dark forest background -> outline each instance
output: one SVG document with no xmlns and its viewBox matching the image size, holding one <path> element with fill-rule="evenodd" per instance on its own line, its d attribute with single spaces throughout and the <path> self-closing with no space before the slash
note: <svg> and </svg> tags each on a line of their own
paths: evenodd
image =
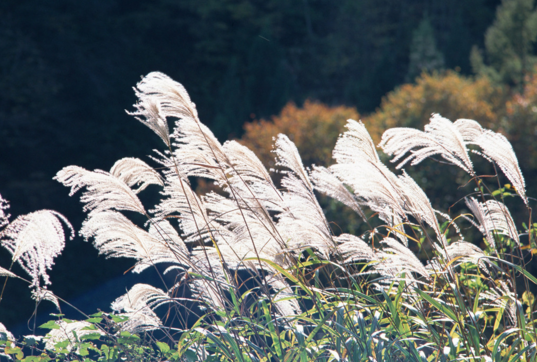
<svg viewBox="0 0 537 362">
<path fill-rule="evenodd" d="M 221 140 L 242 135 L 243 123 L 277 114 L 289 100 L 301 105 L 307 98 L 328 104 L 356 107 L 361 115 L 375 112 L 383 96 L 405 82 L 413 82 L 420 72 L 415 70 L 416 52 L 411 56 L 420 31 L 435 40 L 435 49 L 431 59 L 437 69 L 452 69 L 462 75 L 473 75 L 470 56 L 473 45 L 483 49 L 486 29 L 493 23 L 500 0 L 184 0 L 129 1 L 121 0 L 53 1 L 49 2 L 2 0 L 0 7 L 0 194 L 10 202 L 12 217 L 40 209 L 53 209 L 65 215 L 77 231 L 84 218 L 78 196 L 69 199 L 67 189 L 52 180 L 56 172 L 66 165 L 79 165 L 88 169 L 109 169 L 118 158 L 130 156 L 145 159 L 153 148 L 161 148 L 158 138 L 126 113 L 135 101 L 133 86 L 149 71 L 161 71 L 184 85 L 197 105 L 201 120 L 209 126 Z M 122 274 L 132 266 L 132 261 L 122 260 L 105 261 L 90 244 L 77 237 L 71 240 L 51 273 L 54 292 L 91 314 L 98 308 L 107 309 L 111 300 L 124 292 L 130 278 Z M 34 308 L 26 286 L 10 281 L 0 308 L 0 319 L 9 330 L 27 333 L 26 324 Z M 11 256 L 5 251 L 0 256 L 0 265 L 9 266 Z"/>
</svg>

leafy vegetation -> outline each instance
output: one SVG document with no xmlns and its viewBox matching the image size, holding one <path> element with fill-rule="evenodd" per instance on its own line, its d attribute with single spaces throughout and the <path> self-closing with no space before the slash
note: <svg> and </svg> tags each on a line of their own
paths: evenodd
<svg viewBox="0 0 537 362">
<path fill-rule="evenodd" d="M 425 193 L 405 171 L 391 172 L 384 164 L 364 124 L 350 119 L 334 145 L 332 166 L 305 168 L 296 145 L 282 133 L 275 138 L 274 153 L 281 175 L 278 187 L 253 151 L 233 140 L 221 144 L 199 119 L 197 110 L 183 86 L 161 73 L 149 73 L 137 86 L 134 116 L 156 133 L 165 147 L 152 158 L 156 168 L 136 158 L 120 158 L 108 172 L 69 165 L 57 173 L 56 180 L 80 195 L 88 216 L 79 233 L 107 257 L 134 259 L 133 274 L 152 268 L 162 272 L 162 285 L 137 284 L 111 304 L 112 313 L 101 312 L 72 321 L 60 314 L 40 327 L 49 331 L 44 337 L 28 336 L 18 341 L 0 324 L 3 354 L 22 361 L 74 360 L 91 361 L 135 360 L 202 361 L 508 361 L 536 361 L 535 299 L 530 287 L 537 279 L 525 269 L 537 249 L 537 224 L 530 219 L 533 200 L 526 193 L 526 184 L 509 140 L 469 119 L 448 120 L 435 113 L 422 130 L 405 127 L 390 128 L 382 136 L 379 147 L 398 167 L 416 168 L 429 157 L 442 158 L 446 168 L 458 167 L 465 173 L 467 196 L 463 199 L 468 212 L 452 215 L 434 209 Z M 0 203 L 1 242 L 33 280 L 27 280 L 36 302 L 53 302 L 59 309 L 64 302 L 47 287 L 46 271 L 63 246 L 62 215 L 42 210 L 10 221 L 5 200 Z M 358 234 L 334 232 L 317 200 L 316 192 L 336 199 L 362 218 L 365 231 Z M 190 188 L 195 178 L 212 179 L 221 191 L 198 195 Z M 138 195 L 153 187 L 161 190 L 161 199 L 148 210 Z M 478 157 L 494 165 L 497 174 L 483 176 L 475 166 Z M 527 212 L 524 219 L 514 218 L 505 203 L 507 197 L 513 198 L 512 207 Z M 9 268 L 0 269 L 1 276 L 25 281 Z M 426 257 L 421 261 L 413 249 Z"/>
</svg>

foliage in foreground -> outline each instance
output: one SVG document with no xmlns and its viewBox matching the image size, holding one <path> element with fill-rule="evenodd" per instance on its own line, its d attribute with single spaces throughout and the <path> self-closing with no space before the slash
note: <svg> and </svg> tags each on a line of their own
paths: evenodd
<svg viewBox="0 0 537 362">
<path fill-rule="evenodd" d="M 61 315 L 40 327 L 50 330 L 44 337 L 28 336 L 18 341 L 3 328 L 3 354 L 28 361 L 59 360 L 303 361 L 534 361 L 536 356 L 535 301 L 529 286 L 537 280 L 524 269 L 536 249 L 536 225 L 531 223 L 531 199 L 526 195 L 525 182 L 512 147 L 504 136 L 483 128 L 474 120 L 460 119 L 454 122 L 435 114 L 423 130 L 396 127 L 385 132 L 379 145 L 398 167 L 416 165 L 428 158 L 438 158 L 466 172 L 471 191 L 463 201 L 471 212 L 453 217 L 433 208 L 424 192 L 404 170 L 397 175 L 385 167 L 363 123 L 350 120 L 335 146 L 333 166 L 305 168 L 294 143 L 281 133 L 274 142 L 275 165 L 283 169 L 280 186 L 275 185 L 269 173 L 252 151 L 233 140 L 222 145 L 199 119 L 185 88 L 161 73 L 151 73 L 138 84 L 136 91 L 139 98 L 134 115 L 160 137 L 166 148 L 154 156 L 155 169 L 139 159 L 123 158 L 108 171 L 90 171 L 77 166 L 65 167 L 55 178 L 71 189 L 71 195 L 81 190 L 88 217 L 79 232 L 106 256 L 134 258 L 134 274 L 151 267 L 162 273 L 161 285 L 138 284 L 111 304 L 113 312 L 86 316 L 80 321 L 68 320 Z M 62 216 L 51 211 L 39 211 L 8 222 L 7 203 L 1 202 L 2 244 L 32 277 L 28 281 L 37 302 L 51 301 L 60 309 L 63 302 L 46 287 L 50 284 L 46 272 L 63 247 Z M 335 234 L 316 198 L 316 192 L 334 198 L 363 218 L 367 231 L 361 235 Z M 213 180 L 221 192 L 198 195 L 191 189 L 192 180 L 198 178 Z M 148 187 L 160 187 L 162 199 L 148 210 L 137 195 Z M 492 163 L 500 174 L 484 178 L 476 172 L 472 158 L 476 155 Z M 515 207 L 528 209 L 528 222 L 514 221 L 504 201 L 508 197 Z M 483 235 L 482 240 L 465 240 L 464 235 L 474 227 Z M 0 276 L 23 279 L 8 269 L 0 269 Z M 426 256 L 425 265 L 412 250 Z M 170 134 L 168 122 L 174 120 L 176 125 Z M 503 176 L 511 183 L 502 186 Z M 485 250 L 476 245 L 484 241 Z"/>
</svg>

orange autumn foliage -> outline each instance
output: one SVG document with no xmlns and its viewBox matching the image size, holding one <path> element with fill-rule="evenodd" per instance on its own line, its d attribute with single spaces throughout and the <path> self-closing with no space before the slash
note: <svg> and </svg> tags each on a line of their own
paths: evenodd
<svg viewBox="0 0 537 362">
<path fill-rule="evenodd" d="M 301 108 L 290 102 L 284 107 L 279 115 L 273 117 L 269 120 L 262 119 L 244 125 L 245 133 L 240 142 L 253 150 L 266 166 L 274 167 L 274 156 L 271 152 L 274 138 L 280 133 L 286 134 L 296 145 L 303 158 L 303 163 L 308 166 L 312 164 L 327 165 L 332 164 L 332 150 L 340 133 L 344 132 L 347 119 L 351 118 L 358 121 L 359 115 L 355 108 L 342 106 L 332 107 L 316 102 L 307 100 Z"/>
</svg>

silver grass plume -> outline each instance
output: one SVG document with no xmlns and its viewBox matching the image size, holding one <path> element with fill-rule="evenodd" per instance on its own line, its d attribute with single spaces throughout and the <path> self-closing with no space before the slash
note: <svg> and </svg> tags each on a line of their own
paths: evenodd
<svg viewBox="0 0 537 362">
<path fill-rule="evenodd" d="M 156 206 L 154 210 L 151 210 L 157 218 L 162 219 L 172 215 L 177 215 L 179 218 L 179 224 L 186 242 L 194 242 L 199 240 L 210 241 L 211 228 L 215 225 L 210 225 L 205 204 L 201 198 L 192 190 L 189 184 L 184 180 L 170 172 L 166 172 L 166 181 L 164 189 L 160 194 L 164 196 L 161 200 L 160 204 Z"/>
<path fill-rule="evenodd" d="M 286 210 L 278 215 L 278 228 L 287 241 L 288 249 L 295 252 L 308 247 L 316 248 L 324 257 L 328 257 L 329 253 L 335 250 L 335 243 L 323 211 L 318 202 L 313 190 L 313 186 L 305 169 L 295 144 L 285 135 L 280 134 L 276 140 L 274 152 L 277 157 L 276 165 L 285 167 L 289 170 L 283 171 L 285 175 L 280 183 L 287 191 L 283 193 L 285 209 Z"/>
<path fill-rule="evenodd" d="M 112 310 L 119 312 L 123 312 L 122 315 L 130 318 L 121 324 L 121 329 L 134 333 L 158 329 L 162 324 L 160 320 L 153 310 L 159 306 L 170 302 L 169 296 L 163 291 L 150 285 L 140 283 L 135 285 L 125 294 L 114 301 L 111 306 Z"/>
<path fill-rule="evenodd" d="M 14 342 L 15 340 L 15 339 L 12 333 L 8 331 L 3 323 L 0 323 L 0 339 Z M 4 337 L 5 335 L 5 339 Z"/>
<path fill-rule="evenodd" d="M 404 246 L 395 239 L 387 237 L 380 242 L 383 247 L 382 251 L 377 254 L 377 257 L 382 260 L 377 264 L 374 265 L 374 269 L 381 274 L 391 277 L 399 276 L 403 272 L 407 274 L 408 277 L 411 277 L 411 271 L 421 275 L 427 279 L 430 279 L 429 272 L 411 250 Z"/>
<path fill-rule="evenodd" d="M 420 186 L 403 170 L 403 175 L 398 176 L 400 188 L 404 197 L 404 208 L 407 213 L 415 217 L 420 223 L 424 223 L 430 226 L 434 230 L 441 245 L 445 247 L 445 239 L 440 229 L 436 215 L 437 211 L 431 206 L 430 201 Z"/>
<path fill-rule="evenodd" d="M 224 258 L 227 263 L 243 267 L 249 265 L 254 268 L 252 262 L 244 263 L 243 258 L 261 258 L 270 260 L 282 266 L 288 266 L 284 251 L 285 243 L 280 234 L 280 228 L 276 229 L 272 221 L 267 225 L 269 215 L 266 216 L 253 207 L 247 204 L 255 201 L 239 201 L 239 205 L 232 199 L 213 193 L 204 196 L 205 203 L 210 211 L 209 216 L 212 222 L 212 235 L 220 248 L 223 255 L 229 249 L 229 257 Z M 255 267 L 264 268 L 266 265 L 258 265 Z"/>
<path fill-rule="evenodd" d="M 0 277 L 7 277 L 18 278 L 18 276 L 10 271 L 4 268 L 0 267 Z"/>
<path fill-rule="evenodd" d="M 235 141 L 227 141 L 223 147 L 231 166 L 228 172 L 228 185 L 223 189 L 244 208 L 256 213 L 269 224 L 273 224 L 272 219 L 268 214 L 268 210 L 281 212 L 283 198 L 281 192 L 277 189 L 272 180 L 269 173 L 256 155 L 245 146 Z"/>
<path fill-rule="evenodd" d="M 151 184 L 155 184 L 165 186 L 161 176 L 151 167 L 139 159 L 135 158 L 124 158 L 117 161 L 113 166 L 110 171 L 111 174 L 127 184 L 131 188 L 136 185 L 139 185 L 137 189 L 133 190 L 135 193 L 139 193 Z"/>
<path fill-rule="evenodd" d="M 482 292 L 481 295 L 486 301 L 483 305 L 501 309 L 504 309 L 507 315 L 507 324 L 513 327 L 517 327 L 517 319 L 516 312 L 518 300 L 516 294 L 512 290 L 507 283 L 500 279 L 496 288 L 492 288 L 487 291 Z"/>
<path fill-rule="evenodd" d="M 407 163 L 411 161 L 410 165 L 415 165 L 427 158 L 435 155 L 439 155 L 449 162 L 461 168 L 471 175 L 474 175 L 473 165 L 469 157 L 464 139 L 458 128 L 449 120 L 437 114 L 433 114 L 429 124 L 425 125 L 423 132 L 412 128 L 393 128 L 384 132 L 379 146 L 383 149 L 386 154 L 395 156 L 390 162 L 399 162 L 407 153 L 411 153 L 397 165 L 397 168 L 401 168 Z"/>
<path fill-rule="evenodd" d="M 364 201 L 359 199 L 352 193 L 349 190 L 329 169 L 321 166 L 314 166 L 310 176 L 316 190 L 326 195 L 339 201 L 353 210 L 365 221 L 368 219 L 361 208 L 360 203 L 364 203 Z"/>
<path fill-rule="evenodd" d="M 187 248 L 175 232 L 171 226 L 164 221 L 160 221 L 160 229 L 156 230 L 154 225 L 148 232 L 135 225 L 121 213 L 114 211 L 106 211 L 92 214 L 83 224 L 80 234 L 87 240 L 94 237 L 94 244 L 101 254 L 111 257 L 123 257 L 132 258 L 138 261 L 133 271 L 138 273 L 150 266 L 163 262 L 187 265 L 189 261 Z"/>
<path fill-rule="evenodd" d="M 3 199 L 1 195 L 0 196 L 0 228 L 8 224 L 9 222 L 10 214 L 8 214 L 6 210 L 9 209 L 9 203 L 7 200 Z"/>
<path fill-rule="evenodd" d="M 209 178 L 218 182 L 221 186 L 226 184 L 226 172 L 230 163 L 222 146 L 209 128 L 198 121 L 191 119 L 181 119 L 176 121 L 174 131 L 172 135 L 173 144 L 176 148 L 173 152 L 173 164 L 169 166 L 171 170 L 177 172 L 177 169 L 183 177 L 189 176 Z"/>
<path fill-rule="evenodd" d="M 123 181 L 119 178 L 107 172 L 101 170 L 89 171 L 83 168 L 76 166 L 68 166 L 58 172 L 54 179 L 66 186 L 71 187 L 70 196 L 85 186 L 87 190 L 82 194 L 81 201 L 86 204 L 83 211 L 90 211 L 90 214 L 113 209 L 118 210 L 134 211 L 146 215 L 144 207 L 134 191 Z"/>
<path fill-rule="evenodd" d="M 192 267 L 185 276 L 189 284 L 193 297 L 214 309 L 220 309 L 224 308 L 226 302 L 223 291 L 227 291 L 234 287 L 226 282 L 231 279 L 224 267 L 222 257 L 218 250 L 212 247 L 199 247 L 192 250 Z M 192 272 L 202 275 L 202 277 L 190 276 L 191 271 Z"/>
<path fill-rule="evenodd" d="M 515 224 L 507 207 L 501 202 L 494 200 L 489 200 L 483 203 L 479 202 L 474 198 L 470 197 L 465 199 L 466 204 L 479 222 L 474 224 L 486 238 L 490 246 L 496 251 L 496 247 L 493 232 L 494 231 L 509 237 L 520 247 L 520 242 Z"/>
<path fill-rule="evenodd" d="M 71 231 L 71 238 L 74 236 L 72 226 L 63 215 L 51 210 L 41 210 L 28 214 L 19 216 L 0 232 L 0 242 L 12 255 L 13 262 L 18 262 L 21 266 L 32 278 L 31 287 L 39 287 L 41 278 L 45 285 L 50 284 L 50 280 L 47 271 L 51 269 L 54 262 L 54 258 L 61 253 L 65 245 L 65 237 L 62 222 L 66 224 Z"/>
<path fill-rule="evenodd" d="M 138 116 L 136 118 L 155 132 L 164 142 L 170 148 L 170 138 L 167 118 L 170 117 L 182 119 L 186 118 L 190 119 L 197 120 L 197 111 L 195 105 L 191 100 L 185 88 L 179 83 L 174 81 L 164 74 L 157 72 L 152 72 L 143 78 L 137 85 L 135 92 L 139 100 L 135 106 L 136 111 L 128 114 Z"/>
<path fill-rule="evenodd" d="M 275 290 L 271 297 L 275 303 L 279 315 L 285 317 L 290 317 L 295 316 L 301 313 L 302 311 L 294 293 L 289 285 L 285 279 L 279 274 L 271 274 L 265 276 L 265 280 L 267 285 L 268 285 Z"/>
<path fill-rule="evenodd" d="M 358 122 L 349 118 L 345 127 L 349 130 L 339 137 L 333 151 L 333 158 L 340 164 L 350 164 L 354 163 L 358 160 L 366 159 L 375 162 L 380 163 L 380 160 L 373 142 L 370 135 L 362 122 Z"/>
<path fill-rule="evenodd" d="M 517 192 L 527 205 L 528 201 L 525 191 L 525 181 L 519 166 L 518 161 L 511 144 L 506 137 L 499 133 L 484 129 L 474 120 L 463 119 L 459 119 L 454 124 L 463 136 L 464 140 L 469 144 L 480 146 L 482 153 L 478 152 L 475 153 L 480 154 L 490 161 L 491 160 L 496 163 L 515 188 Z"/>
<path fill-rule="evenodd" d="M 358 261 L 380 261 L 378 257 L 372 248 L 368 244 L 358 237 L 354 235 L 348 234 L 342 234 L 336 238 L 338 244 L 337 248 L 339 253 L 342 255 L 344 263 L 348 263 Z"/>
<path fill-rule="evenodd" d="M 404 198 L 399 186 L 399 182 L 396 176 L 380 161 L 373 142 L 363 123 L 349 120 L 347 126 L 349 130 L 339 137 L 333 152 L 333 158 L 337 160 L 337 164 L 330 166 L 329 170 L 344 184 L 351 188 L 360 201 L 364 201 L 371 209 L 378 213 L 381 219 L 396 229 L 395 233 L 402 242 L 407 243 L 403 223 L 405 218 Z M 326 175 L 317 174 L 315 178 L 321 176 L 323 181 L 331 181 Z M 332 183 L 332 193 L 342 186 Z M 324 190 L 328 189 L 331 187 L 325 184 Z"/>
<path fill-rule="evenodd" d="M 352 164 L 336 164 L 329 167 L 330 171 L 340 179 L 345 184 L 351 187 L 356 195 L 367 202 L 367 204 L 371 209 L 379 214 L 379 218 L 384 221 L 391 227 L 395 229 L 394 232 L 401 241 L 407 243 L 403 223 L 406 219 L 405 202 L 405 197 L 401 189 L 399 179 L 385 165 L 367 160 L 357 160 Z"/>
<path fill-rule="evenodd" d="M 38 303 L 44 300 L 52 302 L 56 307 L 58 311 L 61 311 L 58 298 L 49 290 L 45 288 L 37 287 L 32 290 L 32 299 L 36 300 Z"/>
<path fill-rule="evenodd" d="M 60 342 L 69 341 L 68 345 L 65 348 L 70 352 L 82 336 L 89 334 L 96 333 L 104 335 L 104 332 L 98 329 L 96 330 L 85 328 L 91 326 L 90 322 L 82 321 L 69 321 L 61 320 L 55 322 L 58 328 L 50 330 L 42 340 L 46 341 L 44 348 L 53 351 L 56 349 L 55 345 Z"/>
<path fill-rule="evenodd" d="M 486 256 L 482 249 L 471 243 L 463 241 L 458 241 L 444 248 L 436 248 L 439 253 L 444 259 L 451 260 L 457 259 L 454 265 L 462 263 L 469 262 L 478 265 L 481 270 L 488 273 L 489 269 L 486 265 L 491 263 L 485 258 Z M 436 274 L 442 273 L 441 270 L 445 270 L 445 262 L 441 262 L 436 258 L 429 261 L 426 267 L 431 273 Z"/>
<path fill-rule="evenodd" d="M 486 256 L 481 248 L 471 243 L 462 241 L 460 242 L 456 242 L 450 245 L 445 249 L 449 258 L 452 259 L 459 257 L 468 258 L 478 258 Z"/>
</svg>

